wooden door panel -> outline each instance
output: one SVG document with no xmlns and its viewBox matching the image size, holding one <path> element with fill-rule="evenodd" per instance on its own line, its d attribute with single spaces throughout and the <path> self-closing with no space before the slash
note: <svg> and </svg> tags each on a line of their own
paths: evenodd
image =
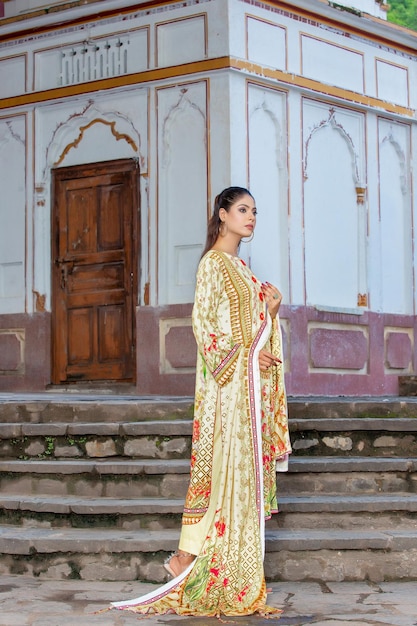
<svg viewBox="0 0 417 626">
<path fill-rule="evenodd" d="M 83 189 L 69 192 L 66 197 L 67 207 L 65 214 L 66 227 L 63 234 L 66 238 L 62 247 L 68 257 L 75 256 L 80 253 L 93 252 L 96 250 L 94 232 L 94 225 L 96 221 L 95 193 L 95 189 Z"/>
<path fill-rule="evenodd" d="M 71 366 L 79 364 L 88 364 L 92 362 L 93 358 L 93 347 L 92 343 L 93 335 L 93 317 L 92 319 L 93 309 L 89 308 L 79 308 L 68 311 L 68 365 Z"/>
<path fill-rule="evenodd" d="M 95 292 L 107 292 L 106 297 L 110 300 L 115 291 L 121 292 L 124 297 L 124 287 L 125 269 L 123 263 L 102 263 L 88 264 L 84 263 L 72 268 L 68 276 L 68 296 L 70 297 L 85 294 L 89 295 Z"/>
<path fill-rule="evenodd" d="M 55 170 L 54 176 L 54 218 L 55 230 L 53 242 L 54 266 L 53 289 L 53 382 L 58 383 L 80 380 L 134 380 L 134 307 L 137 291 L 137 263 L 136 236 L 138 209 L 137 166 L 131 160 Z"/>
<path fill-rule="evenodd" d="M 98 222 L 99 226 L 98 233 L 98 247 L 101 251 L 119 249 L 123 247 L 124 232 L 123 229 L 123 216 L 119 210 L 119 206 L 123 201 L 122 188 L 118 186 L 107 187 L 101 188 L 101 201 L 100 206 L 106 206 L 106 214 L 105 219 L 101 218 Z"/>
<path fill-rule="evenodd" d="M 98 310 L 98 325 L 99 335 L 105 339 L 99 344 L 99 358 L 100 362 L 108 362 L 117 360 L 119 354 L 126 348 L 123 344 L 123 340 L 125 336 L 124 327 L 124 315 L 123 306 L 112 306 L 100 307 Z"/>
</svg>

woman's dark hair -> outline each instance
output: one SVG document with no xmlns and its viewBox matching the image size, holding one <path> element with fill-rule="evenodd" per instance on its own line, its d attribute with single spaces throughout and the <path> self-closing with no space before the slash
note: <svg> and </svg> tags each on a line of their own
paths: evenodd
<svg viewBox="0 0 417 626">
<path fill-rule="evenodd" d="M 228 187 L 215 197 L 214 204 L 213 214 L 209 221 L 207 229 L 207 234 L 205 247 L 201 256 L 203 257 L 214 245 L 219 235 L 221 223 L 219 214 L 220 208 L 224 208 L 228 212 L 230 209 L 231 205 L 238 201 L 240 197 L 246 194 L 254 198 L 248 189 L 241 187 Z"/>
</svg>

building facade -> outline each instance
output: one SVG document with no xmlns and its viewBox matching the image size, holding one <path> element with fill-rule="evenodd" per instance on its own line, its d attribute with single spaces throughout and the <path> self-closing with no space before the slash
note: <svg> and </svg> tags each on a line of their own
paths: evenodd
<svg viewBox="0 0 417 626">
<path fill-rule="evenodd" d="M 140 395 L 192 395 L 196 349 L 191 329 L 194 277 L 205 238 L 206 225 L 216 193 L 230 184 L 250 187 L 259 209 L 255 240 L 241 245 L 241 253 L 259 278 L 278 285 L 285 296 L 280 315 L 285 345 L 287 391 L 291 395 L 397 395 L 399 376 L 416 374 L 415 177 L 412 166 L 417 143 L 417 34 L 387 23 L 384 3 L 371 0 L 334 3 L 317 0 L 103 0 L 62 1 L 13 0 L 1 3 L 0 49 L 0 390 L 13 391 L 121 385 Z"/>
</svg>

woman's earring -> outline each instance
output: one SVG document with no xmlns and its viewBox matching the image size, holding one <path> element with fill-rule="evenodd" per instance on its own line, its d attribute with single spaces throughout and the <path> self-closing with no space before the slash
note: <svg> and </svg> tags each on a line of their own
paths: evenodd
<svg viewBox="0 0 417 626">
<path fill-rule="evenodd" d="M 254 232 L 252 232 L 252 234 L 249 239 L 243 239 L 242 237 L 241 242 L 246 243 L 248 243 L 252 241 L 254 237 Z"/>
</svg>

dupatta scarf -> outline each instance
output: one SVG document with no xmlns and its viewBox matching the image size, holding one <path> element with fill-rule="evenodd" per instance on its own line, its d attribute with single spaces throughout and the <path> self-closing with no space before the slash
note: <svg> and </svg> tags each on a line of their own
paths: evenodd
<svg viewBox="0 0 417 626">
<path fill-rule="evenodd" d="M 196 555 L 196 559 L 184 573 L 157 590 L 145 596 L 126 602 L 113 603 L 114 607 L 144 613 L 148 612 L 206 616 L 280 613 L 279 609 L 267 605 L 263 563 L 265 548 L 265 520 L 277 511 L 276 486 L 276 460 L 284 463 L 291 450 L 288 431 L 287 410 L 282 361 L 281 333 L 278 321 L 269 316 L 259 281 L 241 258 L 213 250 L 203 256 L 198 269 L 192 321 L 198 348 L 190 481 L 185 503 L 179 548 Z M 265 372 L 259 369 L 258 354 L 263 347 L 280 359 L 281 363 Z"/>
</svg>

